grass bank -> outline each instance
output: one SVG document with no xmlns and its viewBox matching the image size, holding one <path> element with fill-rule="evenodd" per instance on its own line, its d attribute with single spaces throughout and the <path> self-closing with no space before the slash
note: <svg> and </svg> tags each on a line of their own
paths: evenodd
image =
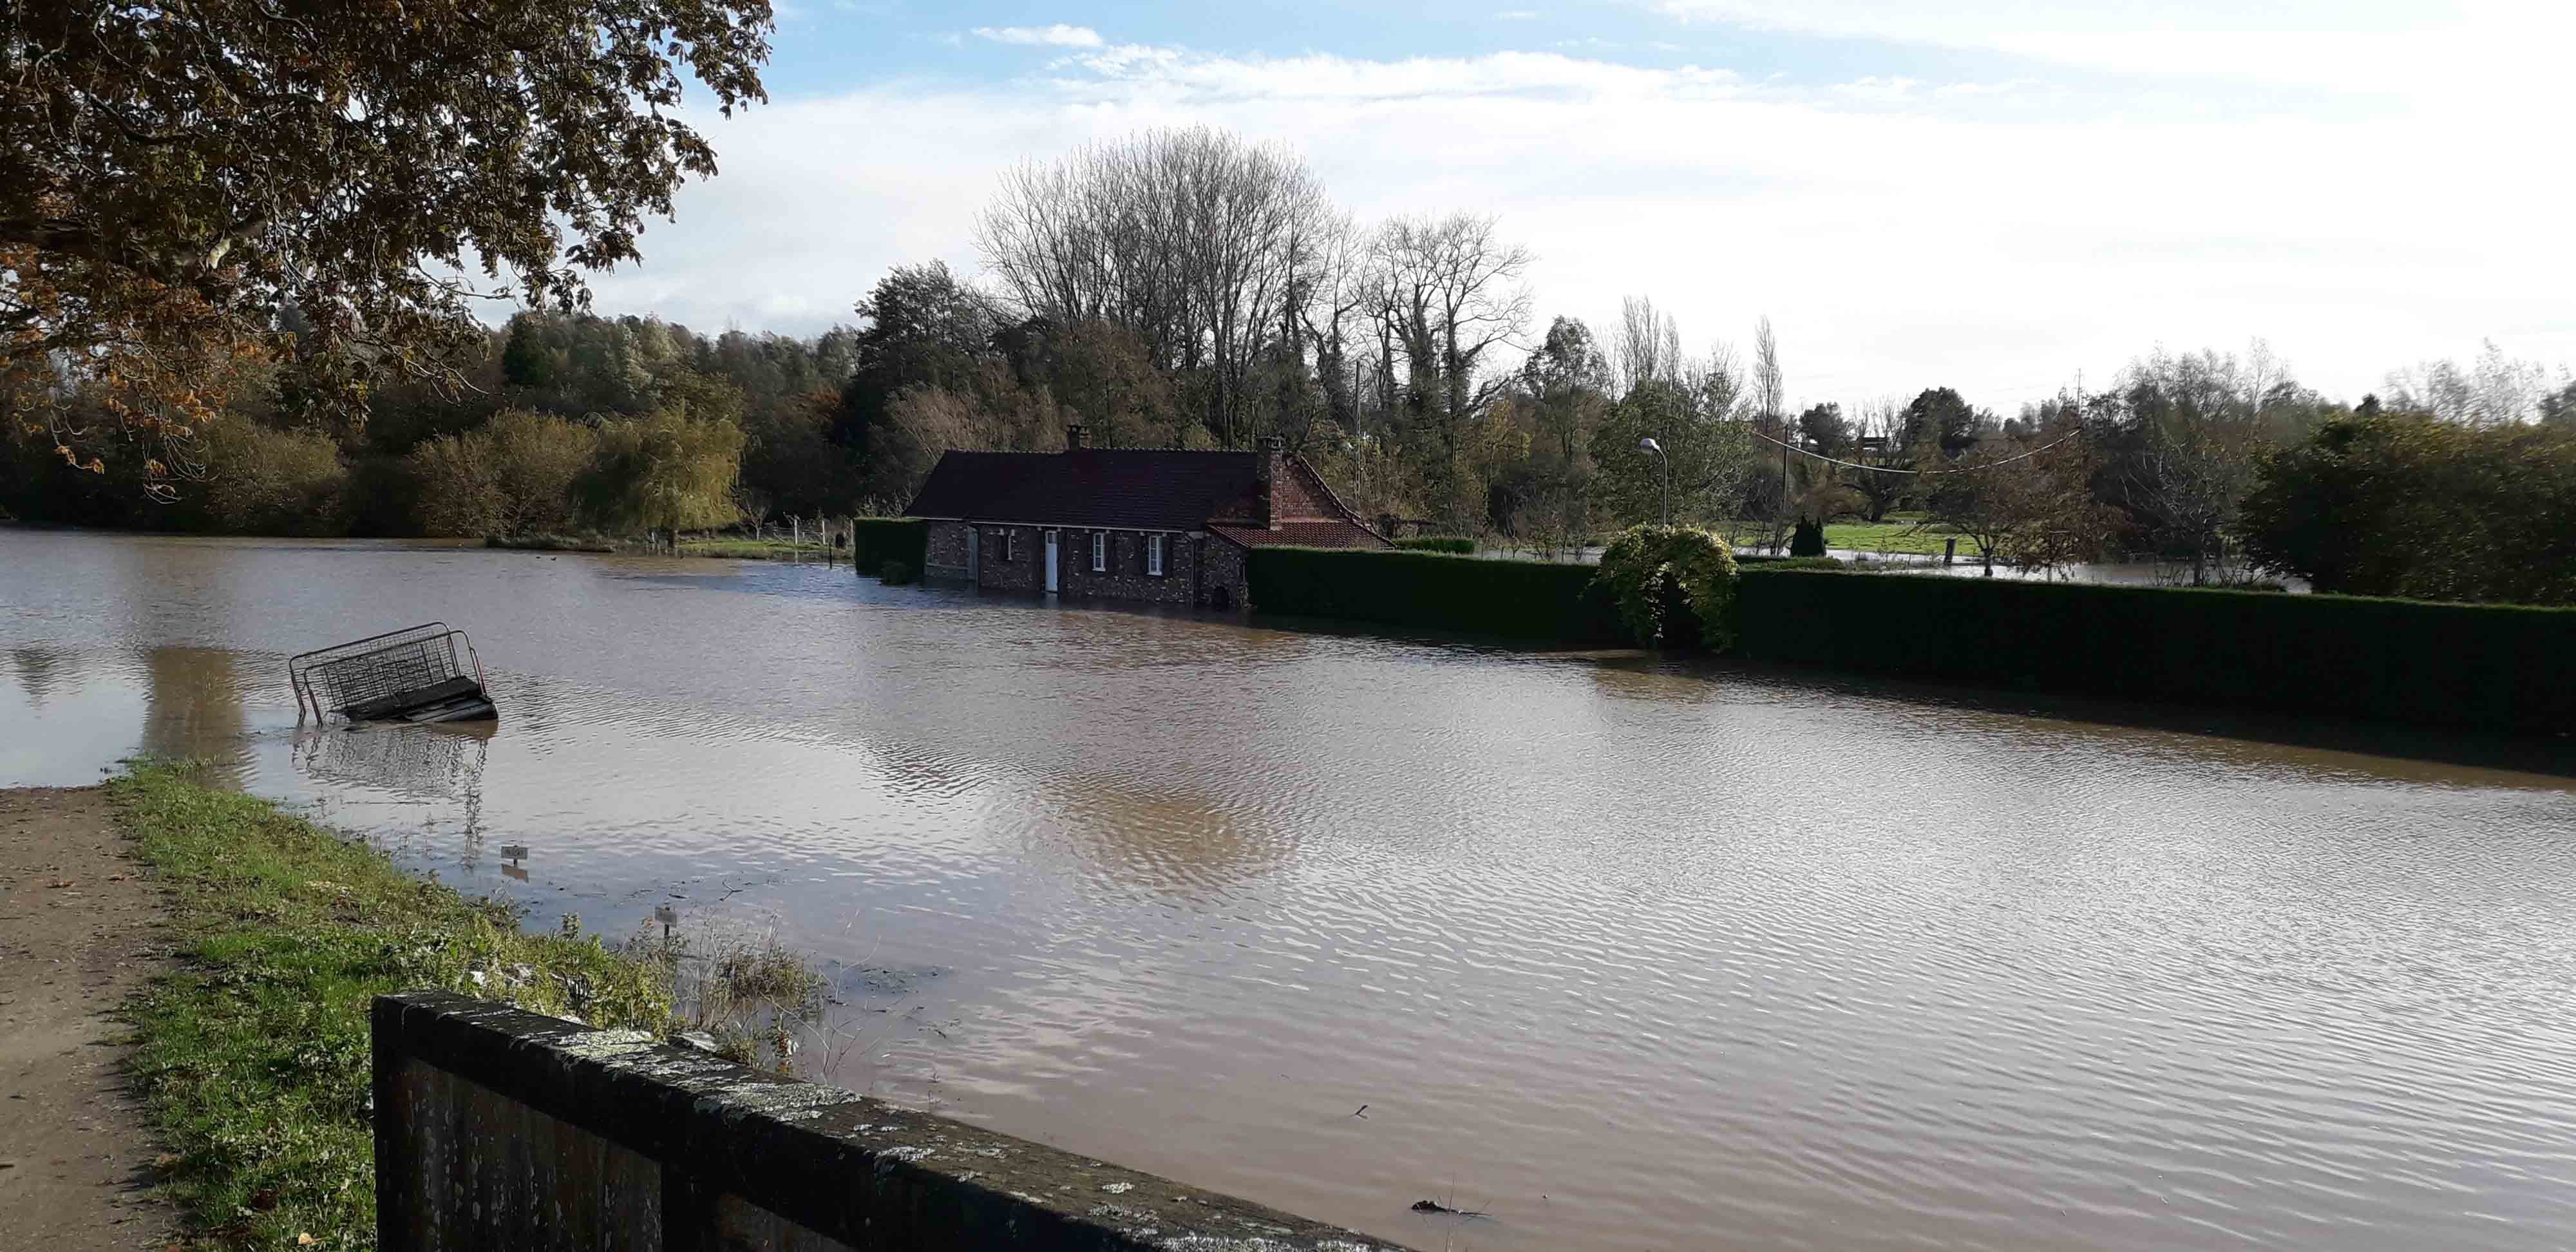
<svg viewBox="0 0 2576 1252">
<path fill-rule="evenodd" d="M 596 536 L 573 536 L 550 534 L 534 534 L 514 536 L 486 536 L 483 543 L 487 548 L 555 552 L 613 553 L 620 549 L 615 541 Z"/>
<path fill-rule="evenodd" d="M 108 786 L 139 852 L 168 888 L 179 965 L 126 1005 L 136 1035 L 133 1077 L 169 1153 L 162 1161 L 166 1182 L 206 1247 L 255 1249 L 373 1247 L 374 1198 L 369 1099 L 368 1003 L 380 992 L 437 987 L 599 1025 L 667 1032 L 693 1022 L 683 953 L 656 941 L 611 945 L 578 933 L 529 934 L 511 908 L 407 875 L 366 845 L 281 812 L 268 801 L 200 786 L 188 766 L 142 764 Z M 780 986 L 811 1005 L 820 982 L 773 946 L 733 963 L 770 982 L 722 1008 L 733 1013 Z"/>
<path fill-rule="evenodd" d="M 677 555 L 745 559 L 792 559 L 796 558 L 821 559 L 830 550 L 817 543 L 794 544 L 786 540 L 734 538 L 682 539 L 677 547 Z"/>
</svg>

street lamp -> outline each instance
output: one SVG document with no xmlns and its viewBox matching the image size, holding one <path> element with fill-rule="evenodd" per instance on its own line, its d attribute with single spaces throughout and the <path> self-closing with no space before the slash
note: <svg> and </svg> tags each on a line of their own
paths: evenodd
<svg viewBox="0 0 2576 1252">
<path fill-rule="evenodd" d="M 1662 524 L 1669 527 L 1670 523 L 1669 500 L 1670 474 L 1669 457 L 1653 437 L 1641 438 L 1638 448 L 1642 451 L 1654 454 L 1661 459 L 1663 467 Z"/>
</svg>

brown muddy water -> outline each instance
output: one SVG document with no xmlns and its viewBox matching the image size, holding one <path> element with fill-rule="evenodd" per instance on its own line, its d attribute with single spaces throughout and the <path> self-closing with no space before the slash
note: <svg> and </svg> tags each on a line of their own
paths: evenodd
<svg viewBox="0 0 2576 1252">
<path fill-rule="evenodd" d="M 690 921 L 772 932 L 825 964 L 837 986 L 836 1032 L 804 1058 L 842 1084 L 1430 1248 L 1989 1247 L 2564 1247 L 2576 1241 L 2576 788 L 2551 765 L 2469 744 L 2351 734 L 2333 749 L 2102 722 L 1816 676 L 1621 658 L 1549 657 L 899 587 L 816 566 L 537 554 L 397 544 L 147 538 L 0 530 L 0 783 L 81 783 L 132 752 L 210 757 L 231 780 L 367 836 L 442 879 L 621 935 L 668 903 Z M 298 730 L 283 674 L 285 653 L 436 617 L 473 632 L 505 714 L 493 732 Z M 1489 1215 L 1469 1220 L 1408 1213 L 1423 1198 Z"/>
</svg>

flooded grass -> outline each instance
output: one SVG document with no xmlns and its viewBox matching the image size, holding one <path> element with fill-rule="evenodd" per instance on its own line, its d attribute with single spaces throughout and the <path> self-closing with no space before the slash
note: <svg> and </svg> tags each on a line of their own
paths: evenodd
<svg viewBox="0 0 2576 1252">
<path fill-rule="evenodd" d="M 373 848 L 279 811 L 271 802 L 203 786 L 191 767 L 145 762 L 109 785 L 127 830 L 168 891 L 178 965 L 125 1006 L 136 1033 L 132 1077 L 169 1152 L 157 1163 L 203 1246 L 246 1249 L 373 1246 L 374 1212 L 368 1008 L 376 994 L 439 987 L 601 1027 L 669 1032 L 690 1024 L 742 1042 L 737 1057 L 752 1061 L 764 1043 L 783 1061 L 793 1045 L 780 1043 L 797 1007 L 820 1003 L 822 980 L 777 944 L 735 943 L 694 958 L 681 946 L 655 957 L 586 937 L 571 917 L 555 934 L 529 934 L 512 908 L 405 875 Z"/>
<path fill-rule="evenodd" d="M 628 957 L 658 969 L 673 991 L 674 1018 L 699 1038 L 693 1041 L 741 1063 L 792 1071 L 800 1037 L 821 1020 L 828 982 L 799 955 L 768 935 L 701 927 L 667 935 L 653 933 L 649 925 L 619 949 Z"/>
</svg>

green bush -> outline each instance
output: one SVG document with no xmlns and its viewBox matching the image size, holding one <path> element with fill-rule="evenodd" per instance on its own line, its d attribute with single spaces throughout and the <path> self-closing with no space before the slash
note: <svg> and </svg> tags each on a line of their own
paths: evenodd
<svg viewBox="0 0 2576 1252">
<path fill-rule="evenodd" d="M 916 573 L 926 567 L 927 523 L 917 519 L 855 518 L 852 524 L 852 556 L 854 568 L 861 570 L 881 569 L 888 561 L 900 561 Z"/>
<path fill-rule="evenodd" d="M 204 515 L 211 528 L 222 532 L 270 535 L 330 535 L 342 532 L 348 470 L 333 439 L 315 430 L 279 430 L 244 421 L 219 423 L 206 441 L 206 480 L 201 491 Z"/>
<path fill-rule="evenodd" d="M 1431 630 L 1452 631 L 1577 646 L 1618 644 L 1624 636 L 1606 597 L 1592 590 L 1593 566 L 1486 559 L 1428 552 L 1260 547 L 1247 552 L 1246 579 L 1253 607 L 1262 613 L 1333 618 Z"/>
<path fill-rule="evenodd" d="M 2576 609 L 2446 604 L 2332 596 L 1761 569 L 1741 576 L 1736 606 L 1738 651 L 1753 658 L 2124 699 L 2230 706 L 2535 733 L 2576 732 Z"/>
<path fill-rule="evenodd" d="M 913 567 L 900 560 L 887 560 L 879 567 L 881 580 L 885 585 L 894 586 L 906 585 L 915 581 L 916 573 Z"/>
<path fill-rule="evenodd" d="M 1603 553 L 1596 580 L 1634 641 L 1646 646 L 1727 648 L 1733 628 L 1731 608 L 1737 571 L 1730 548 L 1719 536 L 1699 528 L 1640 525 L 1623 532 Z"/>
<path fill-rule="evenodd" d="M 1739 566 L 1745 569 L 1779 570 L 1786 569 L 1846 569 L 1846 563 L 1841 559 L 1828 556 L 1801 557 L 1768 555 L 1738 555 L 1733 558 Z"/>
<path fill-rule="evenodd" d="M 1789 552 L 1792 558 L 1826 557 L 1827 551 L 1822 523 L 1801 519 L 1796 523 Z"/>
<path fill-rule="evenodd" d="M 1461 536 L 1415 536 L 1393 540 L 1397 547 L 1401 549 L 1467 555 L 1475 553 L 1479 545 L 1475 538 Z"/>
<path fill-rule="evenodd" d="M 2242 510 L 2240 528 L 2248 554 L 2261 568 L 2301 575 L 2322 592 L 2530 604 L 2576 604 L 2576 430 L 2513 425 L 2477 429 L 2407 414 L 2330 421 L 2306 441 L 2266 456 Z"/>
</svg>

